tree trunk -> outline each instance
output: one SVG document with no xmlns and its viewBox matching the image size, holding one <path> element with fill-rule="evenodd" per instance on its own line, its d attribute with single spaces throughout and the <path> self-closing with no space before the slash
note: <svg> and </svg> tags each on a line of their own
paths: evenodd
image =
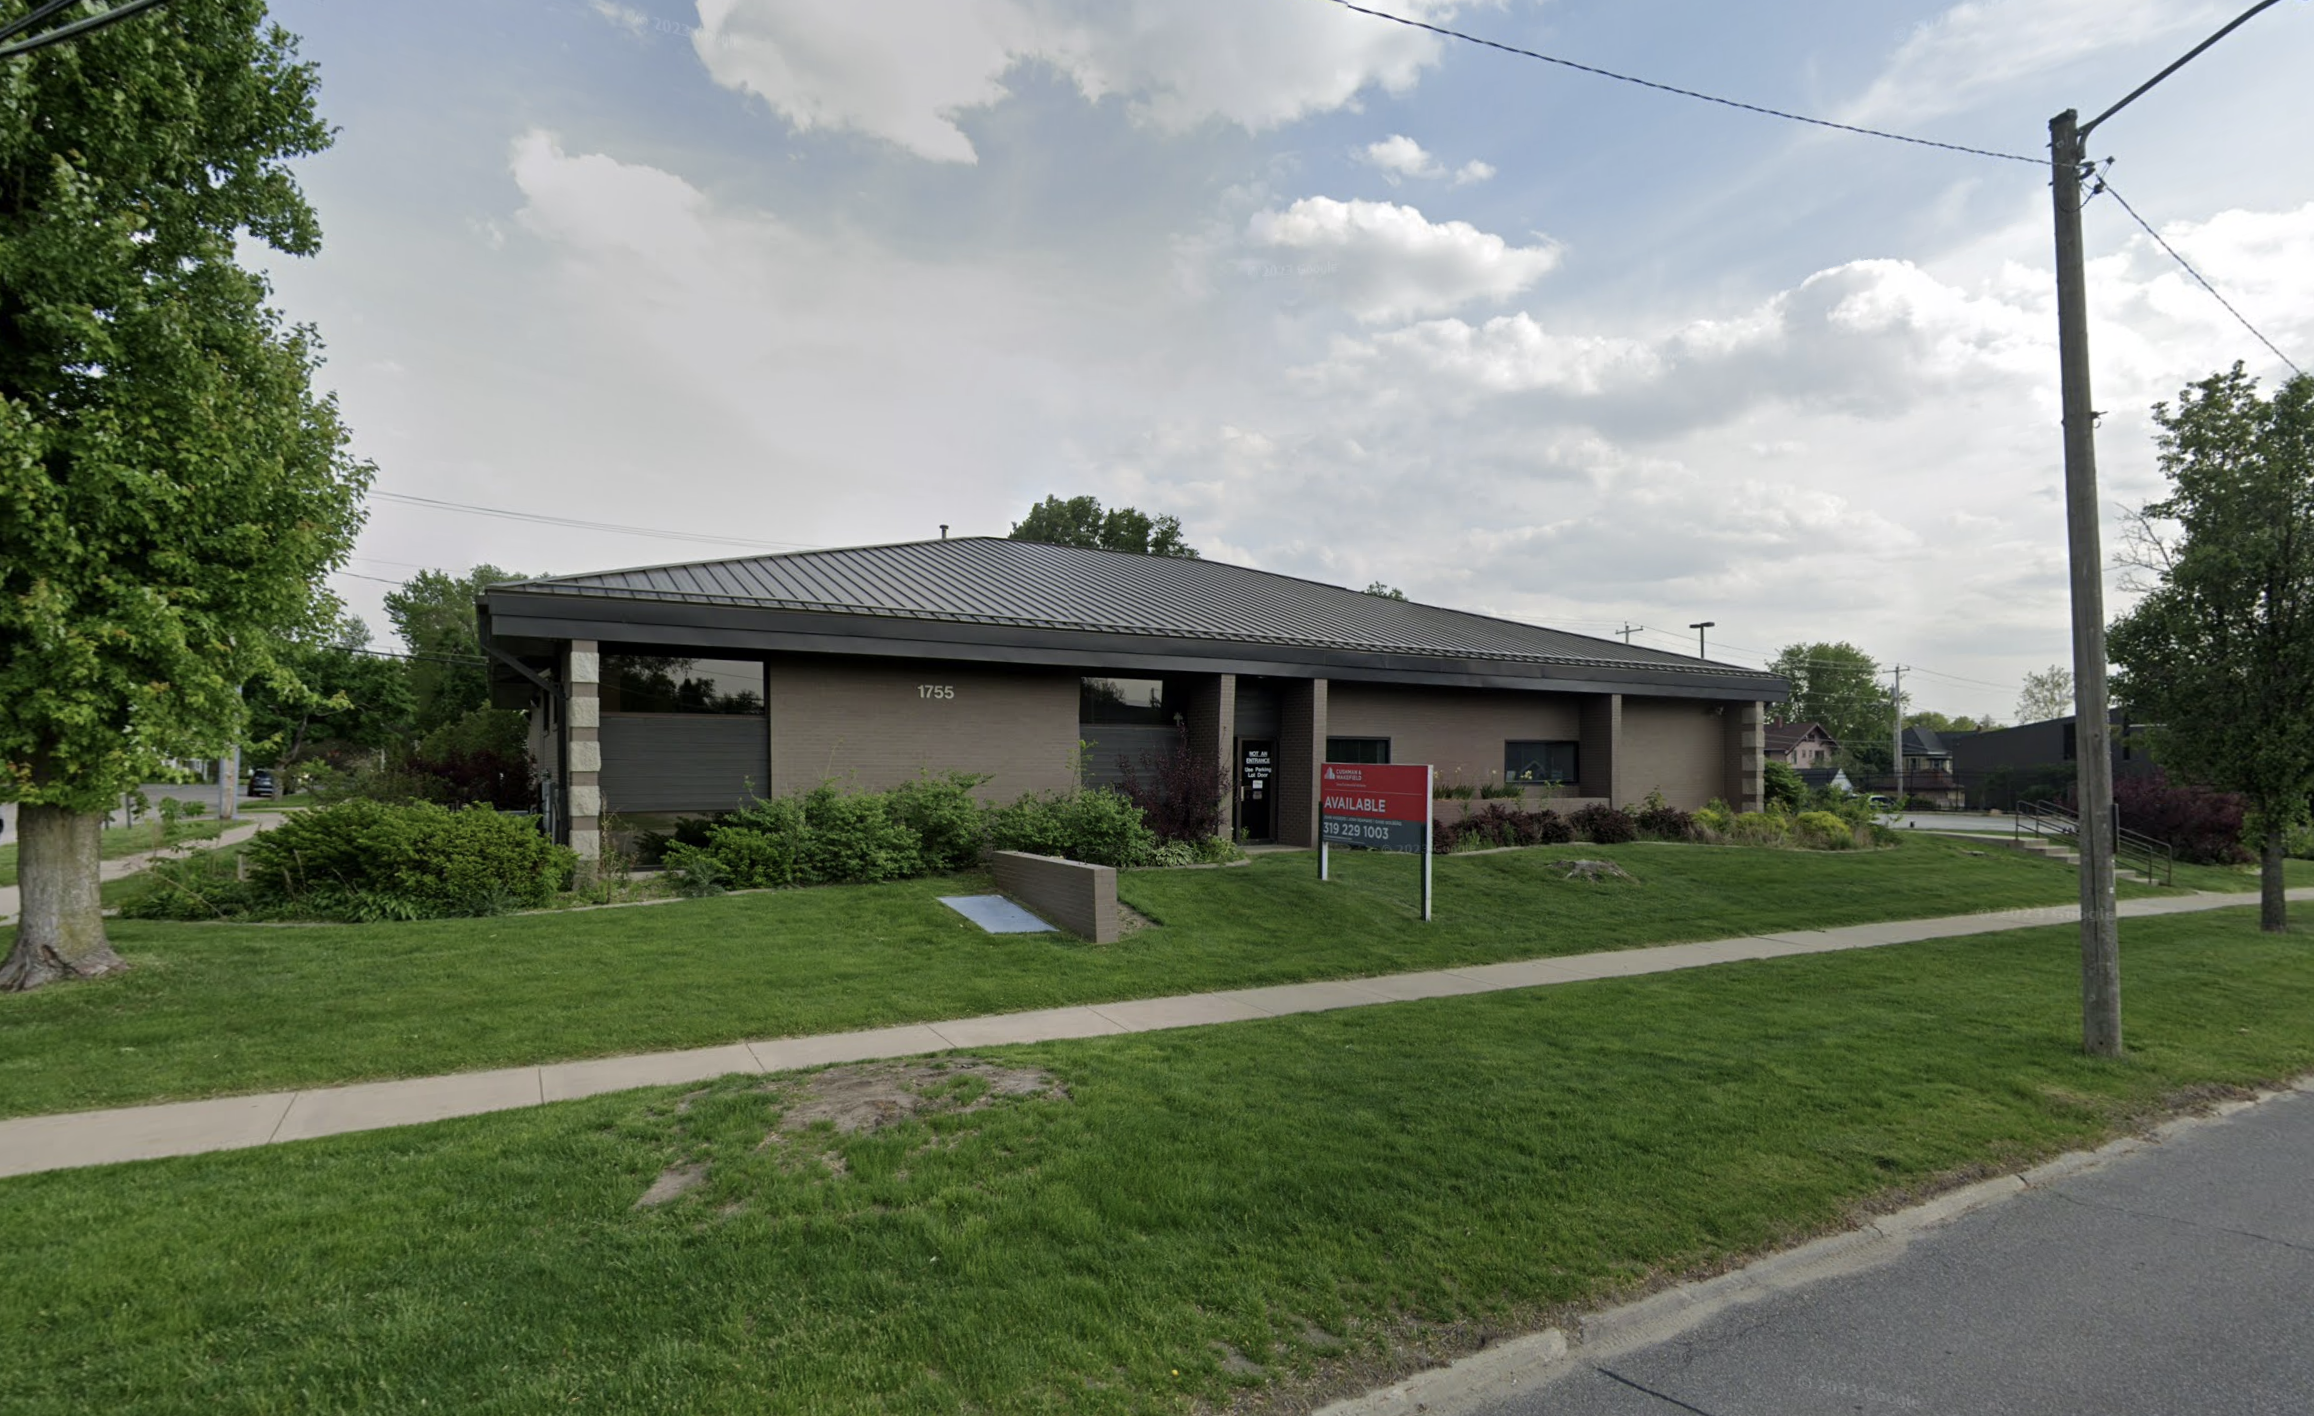
<svg viewBox="0 0 2314 1416">
<path fill-rule="evenodd" d="M 98 977 L 127 967 L 111 948 L 105 933 L 99 896 L 100 814 L 26 804 L 18 811 L 20 916 L 14 948 L 0 968 L 0 991 L 25 991 L 60 979 Z"/>
<path fill-rule="evenodd" d="M 2280 824 L 2278 814 L 2262 813 L 2267 823 L 2261 861 L 2261 929 L 2266 932 L 2281 933 L 2287 930 L 2285 882 L 2286 828 Z"/>
</svg>

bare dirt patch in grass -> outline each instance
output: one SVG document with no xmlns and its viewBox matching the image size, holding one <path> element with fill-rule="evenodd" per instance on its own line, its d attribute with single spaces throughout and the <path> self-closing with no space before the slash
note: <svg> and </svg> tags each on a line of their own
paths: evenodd
<svg viewBox="0 0 2314 1416">
<path fill-rule="evenodd" d="M 887 1063 L 833 1068 L 807 1078 L 777 1124 L 779 1133 L 794 1134 L 826 1121 L 842 1135 L 876 1131 L 924 1114 L 977 1112 L 1002 1099 L 1040 1096 L 1067 1100 L 1066 1087 L 1049 1073 L 1034 1069 L 1004 1067 L 965 1058 L 918 1063 Z"/>
<path fill-rule="evenodd" d="M 708 1167 L 703 1161 L 672 1166 L 663 1171 L 649 1188 L 636 1202 L 635 1208 L 656 1207 L 670 1202 L 704 1184 L 708 1174 Z"/>
</svg>

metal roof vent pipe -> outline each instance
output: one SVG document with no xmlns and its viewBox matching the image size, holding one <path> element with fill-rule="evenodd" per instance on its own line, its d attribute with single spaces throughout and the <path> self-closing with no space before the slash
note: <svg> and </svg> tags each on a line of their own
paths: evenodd
<svg viewBox="0 0 2314 1416">
<path fill-rule="evenodd" d="M 939 526 L 940 534 L 940 539 L 944 541 L 948 538 L 949 525 L 944 523 Z"/>
</svg>

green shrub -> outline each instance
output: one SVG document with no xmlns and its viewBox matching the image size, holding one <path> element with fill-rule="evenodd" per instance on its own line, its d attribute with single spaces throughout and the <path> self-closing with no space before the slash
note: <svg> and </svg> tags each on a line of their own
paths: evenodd
<svg viewBox="0 0 2314 1416">
<path fill-rule="evenodd" d="M 1790 819 L 1779 813 L 1763 812 L 1742 812 L 1731 817 L 1725 833 L 1733 843 L 1748 845 L 1784 845 L 1789 841 Z"/>
<path fill-rule="evenodd" d="M 698 898 L 726 893 L 729 870 L 711 850 L 679 843 L 668 846 L 664 856 L 669 882 L 679 896 Z"/>
<path fill-rule="evenodd" d="M 1103 788 L 1070 792 L 1031 793 L 988 813 L 988 841 L 990 848 L 1056 856 L 1097 864 L 1132 866 L 1153 859 L 1158 839 L 1145 822 L 1141 809 L 1118 792 Z"/>
<path fill-rule="evenodd" d="M 1716 799 L 1693 813 L 1693 821 L 1700 835 L 1707 839 L 1726 836 L 1730 830 L 1734 814 L 1725 802 Z"/>
<path fill-rule="evenodd" d="M 799 883 L 871 883 L 908 877 L 923 872 L 924 860 L 918 837 L 900 817 L 890 793 L 845 793 L 828 783 L 803 795 L 801 803 L 806 826 L 797 871 Z"/>
<path fill-rule="evenodd" d="M 361 922 L 486 915 L 548 904 L 555 893 L 569 887 L 577 862 L 573 853 L 544 839 L 532 819 L 476 806 L 454 810 L 427 803 L 393 803 L 356 799 L 296 814 L 251 841 L 244 851 L 245 879 L 235 879 L 231 858 L 219 854 L 172 863 L 156 870 L 149 889 L 123 907 L 125 912 L 146 918 L 290 917 Z"/>
<path fill-rule="evenodd" d="M 1795 767 L 1781 760 L 1768 760 L 1763 765 L 1763 785 L 1765 804 L 1797 811 L 1806 803 L 1809 790 Z"/>
<path fill-rule="evenodd" d="M 1839 850 L 1855 848 L 1858 844 L 1855 826 L 1832 812 L 1811 810 L 1799 814 L 1792 822 L 1792 835 L 1795 843 L 1816 849 Z"/>
<path fill-rule="evenodd" d="M 892 790 L 894 817 L 915 835 L 923 870 L 936 874 L 968 869 L 978 863 L 988 835 L 984 809 L 971 793 L 988 778 L 962 772 L 936 776 L 927 773 Z"/>
</svg>

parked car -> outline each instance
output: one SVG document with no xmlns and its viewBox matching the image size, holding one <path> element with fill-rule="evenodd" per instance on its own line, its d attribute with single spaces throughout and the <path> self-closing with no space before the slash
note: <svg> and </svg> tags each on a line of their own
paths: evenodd
<svg viewBox="0 0 2314 1416">
<path fill-rule="evenodd" d="M 1895 800 L 1890 795 L 1881 793 L 1872 793 L 1867 798 L 1867 803 L 1870 808 L 1879 811 L 1892 811 L 1896 809 Z"/>
<path fill-rule="evenodd" d="M 255 769 L 250 776 L 247 795 L 251 798 L 275 798 L 279 796 L 278 784 L 274 774 L 270 769 Z"/>
</svg>

